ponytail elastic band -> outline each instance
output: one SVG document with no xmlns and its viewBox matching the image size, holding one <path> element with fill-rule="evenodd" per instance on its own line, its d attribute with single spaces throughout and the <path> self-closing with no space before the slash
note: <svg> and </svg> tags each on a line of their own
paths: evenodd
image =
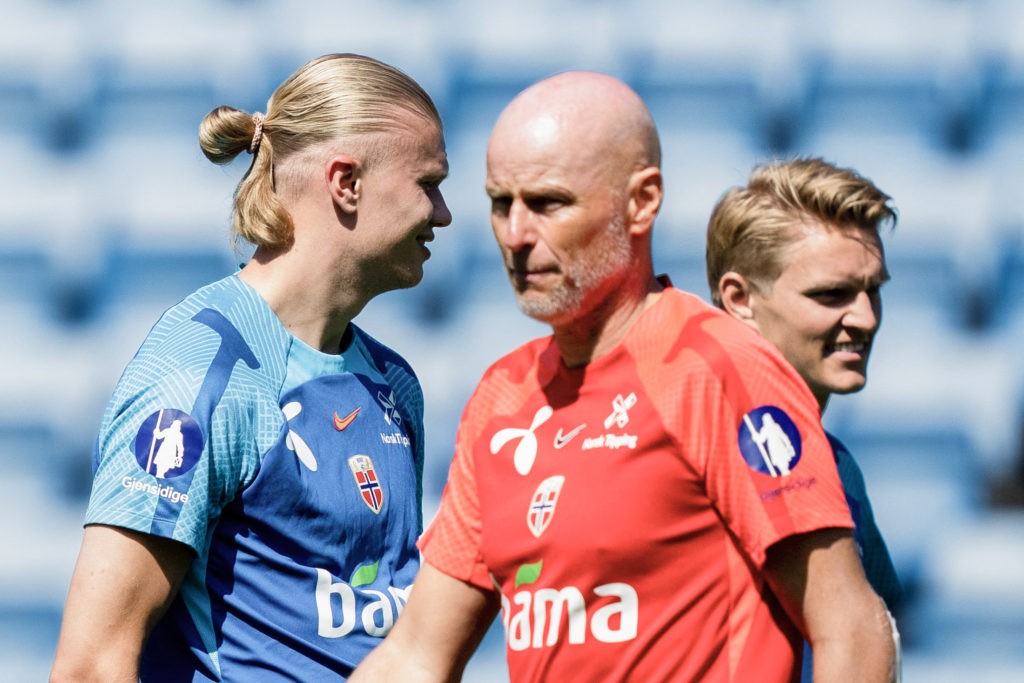
<svg viewBox="0 0 1024 683">
<path fill-rule="evenodd" d="M 261 112 L 257 112 L 252 115 L 252 120 L 255 125 L 254 133 L 249 147 L 249 151 L 251 154 L 255 154 L 260 144 L 262 136 L 264 116 Z"/>
</svg>

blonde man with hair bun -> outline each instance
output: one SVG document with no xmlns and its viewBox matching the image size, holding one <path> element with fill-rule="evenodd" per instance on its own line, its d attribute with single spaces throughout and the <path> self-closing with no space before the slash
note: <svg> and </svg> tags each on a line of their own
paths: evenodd
<svg viewBox="0 0 1024 683">
<path fill-rule="evenodd" d="M 352 323 L 369 300 L 383 292 L 419 284 L 435 230 L 452 221 L 439 187 L 448 170 L 441 119 L 429 96 L 408 75 L 371 57 L 333 53 L 308 62 L 277 88 L 263 113 L 218 106 L 200 124 L 199 142 L 208 159 L 221 165 L 246 152 L 254 158 L 234 196 L 233 237 L 255 246 L 251 259 L 235 273 L 196 291 L 163 314 L 120 379 L 102 420 L 94 457 L 94 480 L 80 556 L 69 589 L 51 681 L 203 681 L 342 680 L 387 632 L 402 610 L 420 561 L 414 544 L 422 529 L 423 395 L 415 373 L 401 357 Z M 154 466 L 155 454 L 164 453 L 173 423 L 177 458 Z"/>
</svg>

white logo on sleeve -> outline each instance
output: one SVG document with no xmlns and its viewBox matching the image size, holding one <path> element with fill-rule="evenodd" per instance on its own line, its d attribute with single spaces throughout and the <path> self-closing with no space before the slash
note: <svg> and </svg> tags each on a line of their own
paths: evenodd
<svg viewBox="0 0 1024 683">
<path fill-rule="evenodd" d="M 528 429 L 516 428 L 507 428 L 500 430 L 493 435 L 490 444 L 491 453 L 495 455 L 509 442 L 518 439 L 520 440 L 514 452 L 513 461 L 516 471 L 520 474 L 525 476 L 530 472 L 537 455 L 538 442 L 534 431 L 552 417 L 554 411 L 550 406 L 544 405 L 535 414 L 531 425 Z"/>
<path fill-rule="evenodd" d="M 761 406 L 747 413 L 743 417 L 739 432 L 739 449 L 747 464 L 756 471 L 775 477 L 788 476 L 799 463 L 801 452 L 801 442 L 799 429 L 785 411 L 775 406 Z"/>
<path fill-rule="evenodd" d="M 161 480 L 176 478 L 188 472 L 196 465 L 203 451 L 203 440 L 201 430 L 196 422 L 188 413 L 171 408 L 164 408 L 150 415 L 140 426 L 134 444 L 134 454 L 139 467 L 145 472 Z"/>
<path fill-rule="evenodd" d="M 153 444 L 160 440 L 160 446 L 155 449 L 155 453 L 152 458 L 152 465 L 156 467 L 156 476 L 162 479 L 166 477 L 169 470 L 181 467 L 184 459 L 184 442 L 180 419 L 174 419 L 168 427 L 162 429 L 154 427 L 153 434 Z"/>
</svg>

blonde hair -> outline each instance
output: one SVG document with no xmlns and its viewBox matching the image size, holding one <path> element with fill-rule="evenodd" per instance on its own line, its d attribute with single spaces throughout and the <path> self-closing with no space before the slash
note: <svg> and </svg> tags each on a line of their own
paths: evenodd
<svg viewBox="0 0 1024 683">
<path fill-rule="evenodd" d="M 252 164 L 235 191 L 233 214 L 233 239 L 241 238 L 257 246 L 281 246 L 291 241 L 294 225 L 276 193 L 278 183 L 289 174 L 289 161 L 323 143 L 348 136 L 366 136 L 359 150 L 369 156 L 364 161 L 369 163 L 389 152 L 381 134 L 396 130 L 401 124 L 402 113 L 412 113 L 441 128 L 441 119 L 431 98 L 420 86 L 402 71 L 369 57 L 353 54 L 328 54 L 306 63 L 278 87 L 268 101 L 266 115 L 252 114 L 227 106 L 217 107 L 205 117 L 199 128 L 200 146 L 208 159 L 217 164 L 226 164 L 245 150 L 255 155 Z"/>
<path fill-rule="evenodd" d="M 709 222 L 706 245 L 707 277 L 713 304 L 722 307 L 718 284 L 725 272 L 734 271 L 743 275 L 756 287 L 769 285 L 782 273 L 781 251 L 796 237 L 799 225 L 814 222 L 839 229 L 853 227 L 877 232 L 881 225 L 887 223 L 894 227 L 897 219 L 896 210 L 889 204 L 891 197 L 880 190 L 869 180 L 851 169 L 838 167 L 819 158 L 800 158 L 758 165 L 753 171 L 745 187 L 735 187 L 726 192 L 715 207 Z"/>
</svg>

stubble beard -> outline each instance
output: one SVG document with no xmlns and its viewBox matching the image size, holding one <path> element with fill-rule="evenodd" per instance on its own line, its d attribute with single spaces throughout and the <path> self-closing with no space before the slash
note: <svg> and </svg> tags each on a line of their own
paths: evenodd
<svg viewBox="0 0 1024 683">
<path fill-rule="evenodd" d="M 624 272 L 632 266 L 632 250 L 629 238 L 625 233 L 625 216 L 618 212 L 611 219 L 604 233 L 574 259 L 564 267 L 563 276 L 551 290 L 544 293 L 530 290 L 515 292 L 520 310 L 526 315 L 541 322 L 550 323 L 562 319 L 571 318 L 581 311 L 589 294 L 613 275 Z"/>
</svg>

